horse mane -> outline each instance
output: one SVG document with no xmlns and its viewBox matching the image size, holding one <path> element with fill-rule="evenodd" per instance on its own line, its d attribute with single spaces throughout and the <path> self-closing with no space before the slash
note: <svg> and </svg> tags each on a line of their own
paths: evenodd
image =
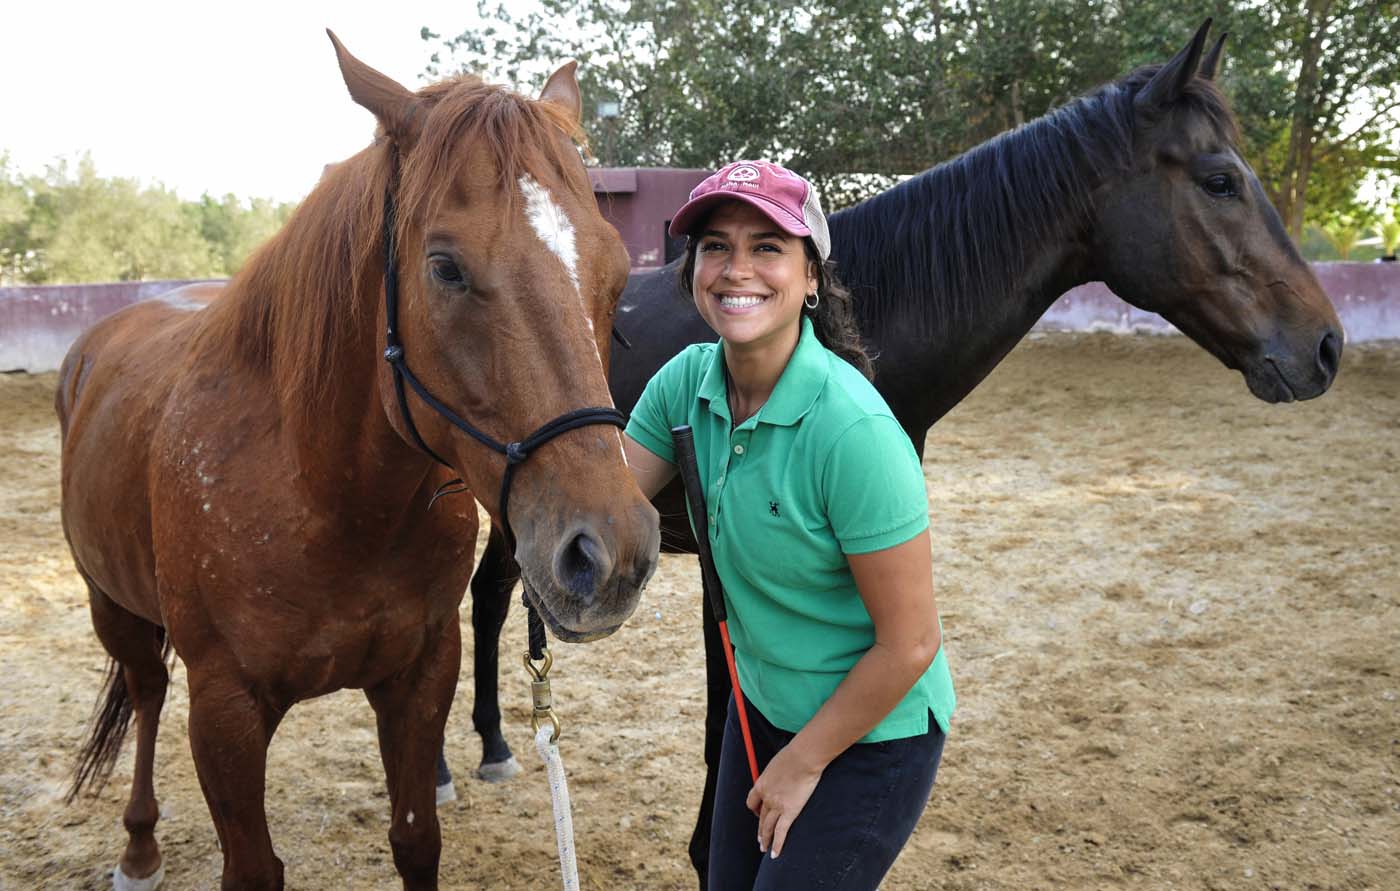
<svg viewBox="0 0 1400 891">
<path fill-rule="evenodd" d="M 1135 95 L 1162 66 L 1143 67 L 1012 131 L 1008 131 L 830 218 L 837 271 L 854 292 L 861 329 L 874 332 L 874 322 L 912 325 L 923 337 L 969 318 L 979 303 L 1009 297 L 1039 246 L 1068 239 L 1090 214 L 1092 190 L 1105 170 L 1119 171 L 1131 163 Z M 1205 116 L 1218 133 L 1239 144 L 1238 126 L 1224 96 L 1211 81 L 1196 77 L 1189 84 L 1179 106 Z"/>
<path fill-rule="evenodd" d="M 338 392 L 335 382 L 350 368 L 374 358 L 373 337 L 377 326 L 365 318 L 377 311 L 382 271 L 385 191 L 394 183 L 398 243 L 403 244 L 406 231 L 432 213 L 453 187 L 468 159 L 493 162 L 496 186 L 506 194 L 507 210 L 513 203 L 514 183 L 526 171 L 547 165 L 561 171 L 578 162 L 576 153 L 559 136 L 561 132 L 581 146 L 586 145 L 577 123 L 558 104 L 530 99 L 467 74 L 427 86 L 417 93 L 427 112 L 417 139 L 402 161 L 381 128 L 373 144 L 345 161 L 330 166 L 280 231 L 261 246 L 231 280 L 226 291 L 206 312 L 208 320 L 198 335 L 202 344 L 226 360 L 243 361 L 271 376 L 281 406 L 304 420 Z"/>
</svg>

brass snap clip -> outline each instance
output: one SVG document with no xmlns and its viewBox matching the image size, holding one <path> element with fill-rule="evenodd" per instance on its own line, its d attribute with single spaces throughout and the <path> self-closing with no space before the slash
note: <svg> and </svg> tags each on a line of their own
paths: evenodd
<svg viewBox="0 0 1400 891">
<path fill-rule="evenodd" d="M 552 666 L 552 656 L 547 646 L 543 651 L 543 657 L 538 667 L 532 660 L 528 651 L 524 655 L 524 664 L 532 679 L 531 688 L 533 707 L 531 722 L 532 731 L 536 733 L 547 720 L 552 726 L 551 742 L 558 742 L 562 729 L 560 720 L 553 710 L 552 694 L 548 674 Z"/>
</svg>

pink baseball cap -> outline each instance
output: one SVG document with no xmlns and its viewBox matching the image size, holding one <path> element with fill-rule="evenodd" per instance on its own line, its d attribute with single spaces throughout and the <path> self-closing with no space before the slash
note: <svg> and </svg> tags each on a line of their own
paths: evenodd
<svg viewBox="0 0 1400 891">
<path fill-rule="evenodd" d="M 689 199 L 675 215 L 669 226 L 670 236 L 688 235 L 704 214 L 715 205 L 730 200 L 743 201 L 757 208 L 788 234 L 811 238 L 821 259 L 825 261 L 830 255 L 830 237 L 826 219 L 815 190 L 806 179 L 773 162 L 740 160 L 726 166 L 704 180 L 691 191 Z"/>
</svg>

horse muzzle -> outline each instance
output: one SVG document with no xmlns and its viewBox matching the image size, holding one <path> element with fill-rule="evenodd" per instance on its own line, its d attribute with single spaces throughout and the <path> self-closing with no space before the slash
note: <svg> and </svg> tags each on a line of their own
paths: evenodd
<svg viewBox="0 0 1400 891">
<path fill-rule="evenodd" d="M 643 502 L 641 513 L 649 513 L 651 517 L 639 517 L 635 547 L 622 547 L 622 541 L 606 534 L 621 525 L 575 524 L 553 539 L 554 545 L 547 550 L 521 542 L 516 557 L 530 602 L 534 604 L 551 632 L 561 640 L 580 643 L 605 637 L 617 630 L 636 609 L 643 588 L 656 569 L 659 546 L 659 526 L 652 506 Z"/>
<path fill-rule="evenodd" d="M 1339 370 L 1343 346 L 1343 337 L 1339 331 L 1329 327 L 1318 337 L 1305 339 L 1295 338 L 1293 343 L 1279 335 L 1264 344 L 1262 350 L 1248 361 L 1239 364 L 1251 394 L 1264 401 L 1273 404 L 1307 400 L 1321 395 L 1329 389 Z"/>
</svg>

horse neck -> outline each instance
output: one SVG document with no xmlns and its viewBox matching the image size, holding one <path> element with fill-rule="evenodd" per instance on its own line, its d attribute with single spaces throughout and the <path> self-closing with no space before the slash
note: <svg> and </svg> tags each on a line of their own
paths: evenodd
<svg viewBox="0 0 1400 891">
<path fill-rule="evenodd" d="M 264 246 L 232 281 L 223 301 L 224 318 L 215 325 L 224 329 L 225 342 L 273 395 L 284 448 L 313 497 L 348 506 L 363 497 L 391 510 L 393 500 L 410 500 L 433 467 L 432 461 L 407 443 L 392 427 L 381 397 L 380 295 L 383 281 L 382 215 L 384 176 L 377 173 L 375 147 L 331 169 L 279 234 Z M 240 336 L 227 337 L 230 328 Z"/>
<path fill-rule="evenodd" d="M 1116 155 L 1126 148 L 1088 145 L 1084 121 L 1067 128 L 1063 108 L 830 218 L 839 275 L 854 293 L 863 335 L 876 359 L 877 385 L 919 449 L 930 426 L 971 391 L 1024 336 L 1062 293 L 1095 277 L 1089 245 L 1095 219 L 1090 196 L 1118 175 L 1117 159 L 1107 164 L 1104 155 Z M 1016 190 L 1024 183 L 1034 184 L 1031 194 Z"/>
</svg>

